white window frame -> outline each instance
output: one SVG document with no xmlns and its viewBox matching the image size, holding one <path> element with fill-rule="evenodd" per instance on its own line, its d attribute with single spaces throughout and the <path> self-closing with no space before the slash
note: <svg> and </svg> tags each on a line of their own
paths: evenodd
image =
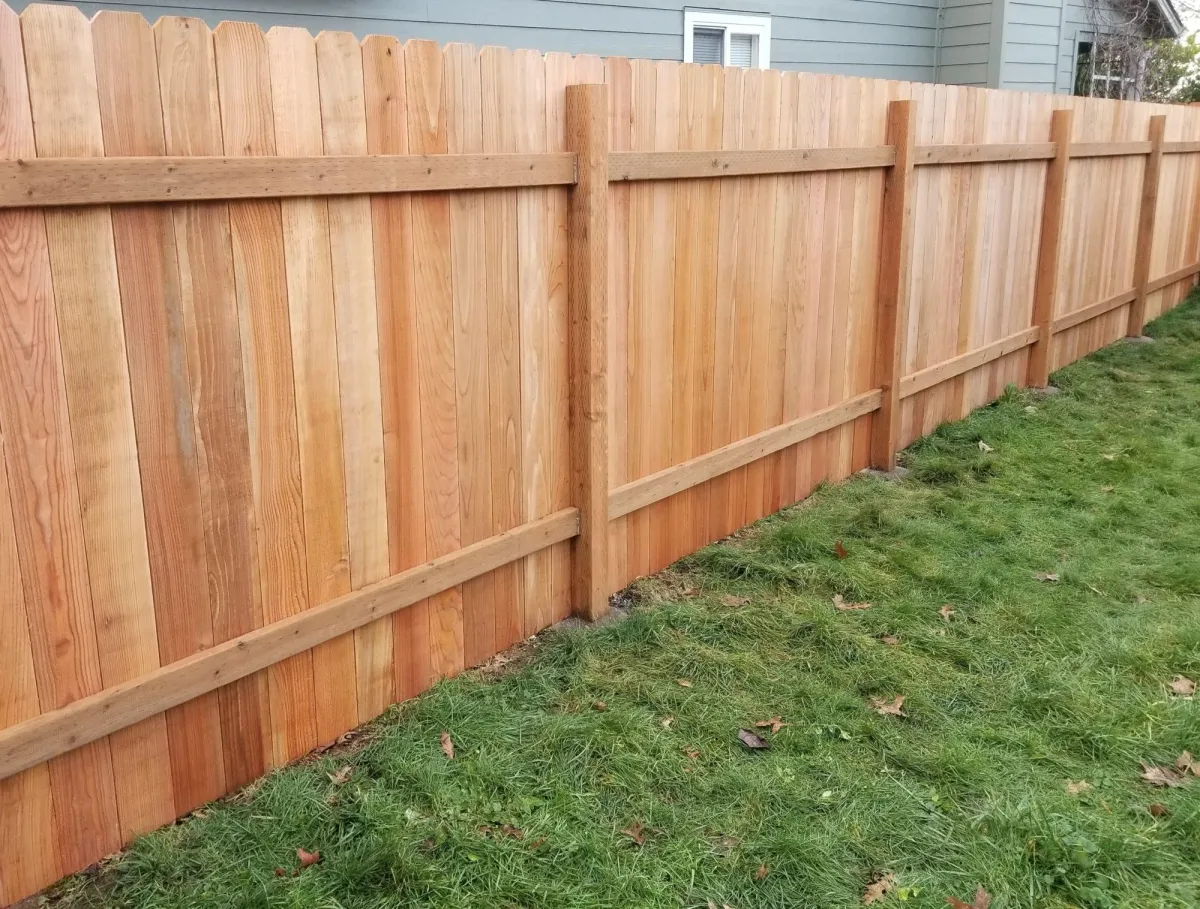
<svg viewBox="0 0 1200 909">
<path fill-rule="evenodd" d="M 717 11 L 684 9 L 684 62 L 693 63 L 694 30 L 698 28 L 719 28 L 724 30 L 723 60 L 728 61 L 730 54 L 730 37 L 733 33 L 754 35 L 757 40 L 758 69 L 770 69 L 771 16 L 767 15 L 750 15 L 729 13 Z"/>
</svg>

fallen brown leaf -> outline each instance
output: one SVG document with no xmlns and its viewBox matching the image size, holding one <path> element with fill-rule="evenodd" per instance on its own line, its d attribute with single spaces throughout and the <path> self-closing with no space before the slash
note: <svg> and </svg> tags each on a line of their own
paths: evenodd
<svg viewBox="0 0 1200 909">
<path fill-rule="evenodd" d="M 1175 788 L 1184 785 L 1186 779 L 1184 775 L 1169 767 L 1159 767 L 1142 762 L 1143 771 L 1141 775 L 1142 779 L 1156 786 Z"/>
<path fill-rule="evenodd" d="M 278 866 L 274 869 L 274 873 L 276 877 L 282 877 L 286 876 L 286 872 L 284 868 Z"/>
<path fill-rule="evenodd" d="M 353 768 L 348 764 L 334 773 L 329 774 L 331 782 L 335 785 L 343 785 L 349 780 L 353 772 Z"/>
<path fill-rule="evenodd" d="M 882 642 L 887 645 L 892 646 L 898 645 L 900 641 L 899 637 L 891 635 L 884 635 L 881 639 Z"/>
<path fill-rule="evenodd" d="M 640 822 L 634 822 L 620 832 L 627 836 L 640 847 L 645 844 L 645 825 Z"/>
<path fill-rule="evenodd" d="M 736 837 L 728 835 L 721 835 L 713 845 L 713 851 L 723 856 L 727 856 L 740 845 L 740 839 Z"/>
<path fill-rule="evenodd" d="M 1196 691 L 1196 683 L 1189 678 L 1181 675 L 1177 675 L 1170 684 L 1170 688 L 1173 694 L 1180 697 L 1192 697 Z"/>
<path fill-rule="evenodd" d="M 680 678 L 675 680 L 679 686 L 687 688 L 692 688 L 693 686 L 692 682 L 688 679 L 684 678 Z"/>
<path fill-rule="evenodd" d="M 981 885 L 977 890 L 973 901 L 969 904 L 952 896 L 947 898 L 947 903 L 954 909 L 988 909 L 990 902 L 990 896 Z"/>
<path fill-rule="evenodd" d="M 955 614 L 955 608 L 950 604 L 945 604 L 939 609 L 939 613 L 945 621 L 949 622 Z"/>
<path fill-rule="evenodd" d="M 318 863 L 321 859 L 321 855 L 319 851 L 309 852 L 302 848 L 297 848 L 296 853 L 300 863 L 300 868 L 305 868 Z"/>
<path fill-rule="evenodd" d="M 906 699 L 903 695 L 894 697 L 890 702 L 882 698 L 876 697 L 871 697 L 871 706 L 879 715 L 891 715 L 901 717 L 905 717 L 908 715 L 903 712 L 902 707 Z"/>
<path fill-rule="evenodd" d="M 770 728 L 773 734 L 777 734 L 781 728 L 788 726 L 790 724 L 783 722 L 779 716 L 774 716 L 768 720 L 758 721 L 755 724 L 756 728 Z"/>
<path fill-rule="evenodd" d="M 670 729 L 676 717 L 672 716 L 668 716 L 661 720 L 660 725 L 665 729 Z"/>
<path fill-rule="evenodd" d="M 983 440 L 979 440 L 977 444 L 980 451 L 986 453 L 990 453 L 995 450 L 985 442 Z"/>
<path fill-rule="evenodd" d="M 1164 805 L 1160 803 L 1154 803 L 1148 806 L 1148 809 L 1151 815 L 1156 818 L 1160 818 L 1166 816 L 1169 812 L 1168 808 Z"/>
<path fill-rule="evenodd" d="M 1200 763 L 1196 762 L 1189 751 L 1183 751 L 1176 760 L 1176 766 L 1184 775 L 1191 771 L 1192 775 L 1200 777 Z"/>
<path fill-rule="evenodd" d="M 1075 782 L 1068 780 L 1065 787 L 1067 792 L 1072 795 L 1077 795 L 1090 790 L 1094 787 L 1089 782 L 1082 780 Z"/>
<path fill-rule="evenodd" d="M 888 893 L 895 889 L 895 879 L 893 873 L 887 872 L 876 877 L 867 887 L 863 896 L 863 905 L 869 905 L 883 900 Z"/>
<path fill-rule="evenodd" d="M 856 602 L 847 603 L 840 594 L 835 594 L 833 598 L 833 604 L 836 610 L 840 611 L 863 610 L 871 608 L 873 604 L 865 602 L 860 603 Z"/>
<path fill-rule="evenodd" d="M 524 832 L 519 828 L 511 824 L 504 823 L 499 826 L 499 831 L 501 835 L 518 840 L 522 840 L 524 836 Z"/>
<path fill-rule="evenodd" d="M 736 608 L 746 605 L 750 602 L 750 598 L 728 594 L 722 596 L 720 599 L 721 604 L 727 607 Z"/>
<path fill-rule="evenodd" d="M 1040 572 L 1033 575 L 1034 579 L 1043 582 L 1057 582 L 1061 579 L 1057 573 L 1052 573 Z"/>
<path fill-rule="evenodd" d="M 682 749 L 683 752 L 689 759 L 694 760 L 698 759 L 700 755 L 700 751 L 693 747 L 690 747 Z"/>
<path fill-rule="evenodd" d="M 605 712 L 607 709 L 607 704 L 602 700 L 595 700 L 592 704 L 593 709 L 598 712 Z"/>
<path fill-rule="evenodd" d="M 754 878 L 757 882 L 762 880 L 770 873 L 770 868 L 765 864 L 761 864 L 755 873 Z"/>
<path fill-rule="evenodd" d="M 743 729 L 739 729 L 738 736 L 743 745 L 752 750 L 765 750 L 770 748 L 769 742 L 749 730 Z"/>
<path fill-rule="evenodd" d="M 449 733 L 443 730 L 440 737 L 442 750 L 448 759 L 453 759 L 455 755 L 454 746 L 453 742 Z"/>
<path fill-rule="evenodd" d="M 848 550 L 844 546 L 841 540 L 835 542 L 834 550 L 836 557 L 840 560 L 847 558 L 849 554 Z"/>
<path fill-rule="evenodd" d="M 541 836 L 534 840 L 529 843 L 529 849 L 536 849 L 545 844 L 546 840 L 546 836 Z"/>
</svg>

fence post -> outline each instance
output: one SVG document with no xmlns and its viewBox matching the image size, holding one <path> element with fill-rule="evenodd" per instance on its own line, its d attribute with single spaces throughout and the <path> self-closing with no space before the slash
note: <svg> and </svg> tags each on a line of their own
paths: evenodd
<svg viewBox="0 0 1200 909">
<path fill-rule="evenodd" d="M 1151 151 L 1146 160 L 1140 208 L 1134 270 L 1134 285 L 1136 294 L 1129 311 L 1127 336 L 1136 337 L 1142 334 L 1145 323 L 1147 290 L 1153 245 L 1163 144 L 1166 121 L 1165 115 L 1157 115 L 1150 118 L 1149 135 Z"/>
<path fill-rule="evenodd" d="M 1049 385 L 1050 361 L 1053 343 L 1052 326 L 1058 283 L 1058 266 L 1061 243 L 1061 233 L 1070 156 L 1072 112 L 1069 108 L 1052 111 L 1049 139 L 1056 144 L 1056 155 L 1049 163 L 1046 176 L 1041 233 L 1038 252 L 1032 323 L 1039 331 L 1031 350 L 1027 370 L 1027 384 L 1038 389 Z"/>
<path fill-rule="evenodd" d="M 915 104 L 910 100 L 896 100 L 888 104 L 887 143 L 894 146 L 896 151 L 895 165 L 887 171 L 883 203 L 879 278 L 878 283 L 875 378 L 874 384 L 882 389 L 882 404 L 873 421 L 871 448 L 871 463 L 876 469 L 889 470 L 894 469 L 899 437 L 900 399 L 899 394 L 908 306 L 911 250 L 911 228 L 914 178 Z"/>
<path fill-rule="evenodd" d="M 576 182 L 570 192 L 569 247 L 569 338 L 570 456 L 572 503 L 580 511 L 580 534 L 572 541 L 572 614 L 593 622 L 608 612 L 608 497 L 607 328 L 608 159 L 609 145 L 608 87 L 603 84 L 579 84 L 566 87 L 566 132 L 568 149 L 577 155 Z"/>
</svg>

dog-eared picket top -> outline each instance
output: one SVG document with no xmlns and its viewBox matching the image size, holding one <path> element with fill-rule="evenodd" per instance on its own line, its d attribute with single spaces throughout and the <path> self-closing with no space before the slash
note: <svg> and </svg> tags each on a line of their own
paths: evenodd
<svg viewBox="0 0 1200 909">
<path fill-rule="evenodd" d="M 103 12 L 90 22 L 72 8 L 33 6 L 20 16 L 0 7 L 0 650 L 0 806 L 19 832 L 0 858 L 0 904 L 17 900 L 129 840 L 288 761 L 570 613 L 596 620 L 622 585 L 866 465 L 890 469 L 901 445 L 995 397 L 1007 382 L 1044 387 L 1052 370 L 1126 334 L 1181 300 L 1200 269 L 1200 114 L 1193 109 L 811 75 L 451 46 L 232 24 Z"/>
</svg>

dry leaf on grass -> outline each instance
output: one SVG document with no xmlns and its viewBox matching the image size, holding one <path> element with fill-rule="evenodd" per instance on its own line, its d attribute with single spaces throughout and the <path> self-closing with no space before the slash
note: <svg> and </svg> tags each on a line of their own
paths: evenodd
<svg viewBox="0 0 1200 909">
<path fill-rule="evenodd" d="M 980 451 L 986 453 L 990 453 L 995 450 L 985 442 L 983 440 L 979 440 L 977 444 Z"/>
<path fill-rule="evenodd" d="M 1196 762 L 1189 751 L 1184 751 L 1176 760 L 1176 766 L 1185 776 L 1189 771 L 1192 775 L 1200 777 L 1200 763 Z"/>
<path fill-rule="evenodd" d="M 770 728 L 773 734 L 777 734 L 781 728 L 788 726 L 790 724 L 783 722 L 779 716 L 774 716 L 767 720 L 755 722 L 755 728 Z"/>
<path fill-rule="evenodd" d="M 891 715 L 899 717 L 905 717 L 908 715 L 903 712 L 902 707 L 905 701 L 906 697 L 902 695 L 894 697 L 890 702 L 878 697 L 871 697 L 871 706 L 879 715 Z"/>
<path fill-rule="evenodd" d="M 722 856 L 727 856 L 733 852 L 740 844 L 740 839 L 736 837 L 728 835 L 722 835 L 717 839 L 713 845 L 713 851 Z"/>
<path fill-rule="evenodd" d="M 660 721 L 660 725 L 665 729 L 670 729 L 675 719 L 676 718 L 672 715 L 664 718 Z"/>
<path fill-rule="evenodd" d="M 770 873 L 770 868 L 765 864 L 761 864 L 755 873 L 754 878 L 757 882 L 762 880 Z"/>
<path fill-rule="evenodd" d="M 939 609 L 939 613 L 945 621 L 949 622 L 955 614 L 955 608 L 950 604 L 945 604 Z"/>
<path fill-rule="evenodd" d="M 1068 780 L 1065 785 L 1067 792 L 1072 795 L 1079 795 L 1084 792 L 1089 791 L 1094 787 L 1089 782 L 1082 780 L 1076 782 Z"/>
<path fill-rule="evenodd" d="M 895 879 L 892 873 L 888 872 L 877 876 L 867 887 L 863 896 L 863 905 L 869 905 L 883 900 L 888 893 L 895 889 Z"/>
<path fill-rule="evenodd" d="M 1181 675 L 1177 675 L 1170 684 L 1170 688 L 1173 694 L 1180 697 L 1192 697 L 1196 691 L 1196 683 L 1189 678 Z"/>
<path fill-rule="evenodd" d="M 833 604 L 836 610 L 841 611 L 863 610 L 871 608 L 873 604 L 865 602 L 860 603 L 856 602 L 846 603 L 841 594 L 835 594 L 833 598 Z"/>
<path fill-rule="evenodd" d="M 349 780 L 354 770 L 350 765 L 346 765 L 336 772 L 329 775 L 332 783 L 336 785 L 343 785 Z"/>
<path fill-rule="evenodd" d="M 598 712 L 605 712 L 607 709 L 607 704 L 602 700 L 595 700 L 592 704 L 593 709 Z"/>
<path fill-rule="evenodd" d="M 1142 761 L 1143 771 L 1141 775 L 1142 779 L 1156 786 L 1174 788 L 1182 786 L 1186 781 L 1185 775 L 1178 772 L 1172 768 L 1149 765 Z"/>
<path fill-rule="evenodd" d="M 1040 572 L 1033 575 L 1034 579 L 1043 582 L 1057 582 L 1061 579 L 1057 573 L 1052 573 Z"/>
<path fill-rule="evenodd" d="M 684 678 L 679 678 L 675 680 L 679 686 L 686 688 L 692 688 L 693 686 L 692 682 L 688 679 Z"/>
<path fill-rule="evenodd" d="M 752 750 L 765 750 L 770 748 L 769 742 L 749 730 L 743 729 L 739 729 L 738 736 L 743 745 Z"/>
<path fill-rule="evenodd" d="M 1169 812 L 1166 806 L 1160 803 L 1154 803 L 1148 806 L 1149 813 L 1156 818 L 1160 818 L 1166 816 Z"/>
<path fill-rule="evenodd" d="M 736 608 L 746 605 L 750 602 L 749 598 L 745 597 L 728 594 L 720 598 L 721 604 L 727 607 Z"/>
<path fill-rule="evenodd" d="M 639 846 L 644 845 L 646 839 L 645 834 L 646 826 L 640 822 L 634 822 L 620 832 L 628 837 Z"/>
<path fill-rule="evenodd" d="M 302 848 L 297 848 L 296 853 L 300 863 L 300 868 L 305 868 L 318 863 L 321 859 L 321 855 L 319 851 L 310 852 Z"/>
<path fill-rule="evenodd" d="M 988 909 L 991 897 L 981 885 L 977 890 L 972 903 L 967 903 L 955 897 L 947 897 L 947 903 L 954 909 Z"/>
<path fill-rule="evenodd" d="M 844 546 L 841 540 L 837 540 L 835 543 L 834 550 L 836 557 L 840 560 L 847 558 L 849 554 L 848 550 Z"/>
<path fill-rule="evenodd" d="M 700 755 L 700 751 L 693 747 L 688 747 L 681 750 L 689 759 L 694 760 L 698 759 Z"/>
<path fill-rule="evenodd" d="M 881 641 L 885 644 L 891 646 L 897 646 L 900 642 L 899 637 L 891 635 L 883 635 Z"/>
<path fill-rule="evenodd" d="M 454 746 L 453 742 L 449 733 L 443 730 L 440 737 L 442 750 L 448 759 L 453 759 L 455 755 Z"/>
</svg>

